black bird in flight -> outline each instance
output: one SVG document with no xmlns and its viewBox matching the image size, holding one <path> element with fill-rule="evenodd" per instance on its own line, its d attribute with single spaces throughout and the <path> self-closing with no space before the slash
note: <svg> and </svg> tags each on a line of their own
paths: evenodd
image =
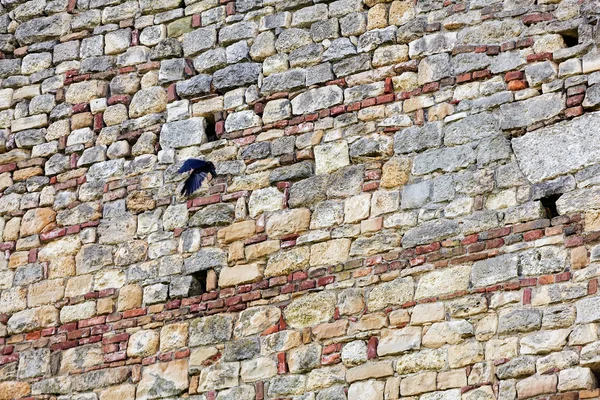
<svg viewBox="0 0 600 400">
<path fill-rule="evenodd" d="M 188 196 L 198 189 L 202 184 L 208 173 L 210 173 L 212 178 L 216 177 L 215 165 L 211 162 L 197 159 L 187 159 L 177 173 L 184 173 L 191 170 L 192 172 L 186 180 L 182 189 L 181 194 Z"/>
</svg>

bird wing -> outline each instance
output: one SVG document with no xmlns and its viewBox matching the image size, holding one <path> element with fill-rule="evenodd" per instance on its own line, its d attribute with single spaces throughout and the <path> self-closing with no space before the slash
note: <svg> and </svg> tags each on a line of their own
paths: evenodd
<svg viewBox="0 0 600 400">
<path fill-rule="evenodd" d="M 214 165 L 210 162 L 204 161 L 205 160 L 193 159 L 189 159 L 184 162 L 182 166 L 178 171 L 179 173 L 183 173 L 194 169 L 198 169 L 202 171 L 209 172 L 209 171 L 212 165 L 214 169 Z"/>
<path fill-rule="evenodd" d="M 182 189 L 181 193 L 188 196 L 194 192 L 201 187 L 202 183 L 206 177 L 208 173 L 201 171 L 195 170 L 186 180 Z"/>
</svg>

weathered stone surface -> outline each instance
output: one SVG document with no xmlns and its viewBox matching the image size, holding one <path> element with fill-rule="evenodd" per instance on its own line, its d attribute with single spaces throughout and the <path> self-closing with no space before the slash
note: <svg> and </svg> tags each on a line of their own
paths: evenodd
<svg viewBox="0 0 600 400">
<path fill-rule="evenodd" d="M 414 280 L 409 276 L 408 278 L 398 278 L 392 281 L 380 284 L 374 287 L 370 292 L 367 303 L 369 310 L 376 311 L 384 308 L 388 306 L 399 306 L 412 300 L 414 292 Z"/>
<path fill-rule="evenodd" d="M 491 259 L 475 262 L 472 269 L 471 278 L 473 285 L 477 287 L 490 285 L 512 279 L 517 278 L 519 258 L 515 255 L 511 254 L 505 254 Z"/>
<path fill-rule="evenodd" d="M 377 354 L 380 356 L 391 355 L 403 353 L 410 350 L 419 350 L 421 343 L 421 328 L 417 327 L 405 327 L 407 328 L 392 330 L 383 330 L 381 336 L 377 349 Z"/>
<path fill-rule="evenodd" d="M 233 330 L 233 324 L 231 316 L 227 315 L 216 315 L 195 319 L 190 322 L 189 331 L 189 337 L 190 345 L 193 346 L 212 344 L 228 341 L 231 338 Z"/>
<path fill-rule="evenodd" d="M 419 279 L 415 295 L 416 300 L 417 299 L 432 297 L 436 297 L 441 295 L 459 292 L 468 288 L 470 280 L 471 267 L 467 266 L 457 266 L 450 268 L 446 268 L 426 273 Z"/>
<path fill-rule="evenodd" d="M 533 183 L 537 183 L 567 173 L 575 171 L 583 167 L 594 163 L 600 153 L 600 149 L 594 145 L 594 140 L 588 143 L 585 141 L 600 134 L 597 128 L 597 124 L 600 119 L 600 115 L 596 113 L 590 113 L 583 116 L 532 132 L 527 135 L 513 140 L 512 145 L 520 167 L 527 178 Z M 564 161 L 558 162 L 559 158 Z"/>
<path fill-rule="evenodd" d="M 142 372 L 142 378 L 138 385 L 136 393 L 136 398 L 145 399 L 150 399 L 178 395 L 188 388 L 188 364 L 187 360 L 177 360 L 164 363 L 159 363 L 145 367 Z"/>
<path fill-rule="evenodd" d="M 559 93 L 551 93 L 518 102 L 503 104 L 500 108 L 500 124 L 502 129 L 512 129 L 522 127 L 526 127 L 538 122 L 546 120 L 556 116 L 565 108 L 565 99 L 563 95 Z"/>
<path fill-rule="evenodd" d="M 165 147 L 178 148 L 202 144 L 207 141 L 205 132 L 206 120 L 202 117 L 196 117 L 185 120 L 169 122 L 162 126 L 160 137 L 160 144 Z"/>
<path fill-rule="evenodd" d="M 335 295 L 332 293 L 323 292 L 305 296 L 294 301 L 284 309 L 284 316 L 288 325 L 294 328 L 302 328 L 312 326 L 322 322 L 327 322 L 333 317 L 336 301 Z"/>
<path fill-rule="evenodd" d="M 318 110 L 336 105 L 342 102 L 343 98 L 343 90 L 337 86 L 328 86 L 322 88 L 312 89 L 292 99 L 292 111 L 294 115 L 298 115 L 307 114 Z"/>
</svg>

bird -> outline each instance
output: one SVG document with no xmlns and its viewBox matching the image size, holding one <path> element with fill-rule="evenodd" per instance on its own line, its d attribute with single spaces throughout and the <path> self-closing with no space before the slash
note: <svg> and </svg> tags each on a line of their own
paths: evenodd
<svg viewBox="0 0 600 400">
<path fill-rule="evenodd" d="M 181 191 L 182 195 L 188 196 L 200 188 L 208 173 L 210 173 L 212 178 L 217 176 L 215 166 L 212 162 L 196 159 L 189 159 L 184 162 L 182 166 L 178 171 L 178 173 L 184 173 L 191 170 L 192 172 L 186 180 Z"/>
</svg>

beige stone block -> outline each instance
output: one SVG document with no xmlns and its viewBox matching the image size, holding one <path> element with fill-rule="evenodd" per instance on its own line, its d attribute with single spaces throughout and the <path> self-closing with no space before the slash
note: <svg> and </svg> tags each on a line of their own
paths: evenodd
<svg viewBox="0 0 600 400">
<path fill-rule="evenodd" d="M 467 377 L 465 369 L 456 369 L 458 370 L 443 371 L 439 372 L 437 376 L 437 389 L 442 390 L 467 386 Z"/>
<path fill-rule="evenodd" d="M 223 241 L 225 243 L 229 243 L 234 242 L 240 240 L 246 239 L 255 235 L 256 231 L 255 221 L 251 220 L 247 221 L 243 221 L 232 224 L 226 227 L 219 230 L 217 234 L 219 240 Z"/>
<path fill-rule="evenodd" d="M 429 303 L 419 304 L 414 307 L 412 312 L 411 321 L 410 320 L 411 325 L 421 325 L 425 324 L 444 320 L 445 316 L 445 311 L 443 302 L 436 302 L 434 303 Z"/>
<path fill-rule="evenodd" d="M 560 330 L 544 331 L 540 331 L 521 338 L 520 343 L 520 354 L 544 354 L 560 350 L 566 345 L 566 341 L 571 331 L 570 329 L 558 329 Z"/>
<path fill-rule="evenodd" d="M 269 240 L 252 245 L 246 246 L 245 251 L 245 257 L 247 261 L 250 261 L 264 257 L 272 253 L 277 252 L 280 248 L 280 244 L 279 240 Z"/>
<path fill-rule="evenodd" d="M 100 315 L 110 314 L 114 312 L 115 310 L 115 300 L 111 298 L 102 298 L 98 300 L 97 305 L 97 313 Z"/>
<path fill-rule="evenodd" d="M 468 289 L 470 281 L 471 267 L 464 265 L 436 270 L 423 274 L 419 280 L 414 298 L 419 299 L 438 296 L 457 292 Z"/>
<path fill-rule="evenodd" d="M 278 252 L 269 257 L 265 271 L 265 277 L 287 275 L 292 272 L 303 269 L 308 266 L 310 255 L 310 250 L 308 246 L 302 246 L 300 247 L 295 247 L 291 250 Z"/>
<path fill-rule="evenodd" d="M 417 395 L 428 392 L 436 390 L 437 382 L 437 372 L 429 371 L 407 376 L 403 378 L 400 384 L 400 392 L 402 396 L 410 396 Z"/>
<path fill-rule="evenodd" d="M 50 263 L 48 273 L 48 278 L 70 277 L 76 275 L 76 262 L 74 256 L 67 256 L 63 257 L 57 257 L 52 261 Z"/>
<path fill-rule="evenodd" d="M 470 341 L 454 345 L 448 347 L 448 361 L 450 368 L 458 368 L 476 363 L 482 361 L 484 358 L 484 352 L 482 344 L 476 341 Z"/>
<path fill-rule="evenodd" d="M 86 81 L 70 84 L 65 95 L 65 102 L 72 104 L 86 103 L 93 99 L 105 96 L 108 86 L 106 82 L 95 80 Z"/>
<path fill-rule="evenodd" d="M 481 386 L 473 389 L 463 394 L 462 399 L 465 400 L 495 400 L 496 398 L 495 394 L 491 386 L 487 385 L 485 386 Z"/>
<path fill-rule="evenodd" d="M 118 306 L 117 310 L 120 311 L 141 307 L 142 303 L 143 294 L 143 290 L 141 286 L 133 284 L 122 287 L 119 291 L 118 302 Z"/>
<path fill-rule="evenodd" d="M 18 399 L 27 396 L 31 393 L 31 389 L 29 383 L 25 382 L 9 381 L 4 382 L 0 382 L 0 399 L 4 399 L 8 400 L 13 399 Z"/>
<path fill-rule="evenodd" d="M 362 289 L 354 288 L 350 288 L 341 292 L 338 297 L 338 308 L 341 315 L 350 315 L 358 313 L 364 310 L 365 303 L 364 300 L 364 292 Z"/>
<path fill-rule="evenodd" d="M 423 347 L 438 348 L 446 344 L 456 344 L 460 342 L 464 339 L 473 335 L 473 326 L 465 320 L 451 320 L 453 321 L 436 322 L 428 328 L 422 340 Z"/>
<path fill-rule="evenodd" d="M 400 329 L 388 329 L 382 330 L 381 335 L 377 349 L 377 353 L 380 357 L 382 356 L 398 354 L 411 350 L 419 349 L 421 342 L 421 327 L 407 327 Z"/>
<path fill-rule="evenodd" d="M 560 371 L 559 375 L 558 390 L 562 392 L 581 390 L 587 390 L 596 389 L 598 386 L 598 381 L 591 369 L 580 367 L 574 367 L 576 368 L 571 368 Z"/>
<path fill-rule="evenodd" d="M 355 223 L 369 217 L 371 195 L 368 193 L 363 193 L 358 195 L 350 197 L 344 201 L 344 221 L 347 223 Z"/>
<path fill-rule="evenodd" d="M 126 400 L 135 399 L 135 394 L 136 386 L 132 384 L 122 384 L 124 385 L 114 386 L 109 388 L 101 391 L 99 398 L 101 400 Z"/>
<path fill-rule="evenodd" d="M 256 282 L 263 278 L 263 274 L 262 273 L 263 269 L 260 265 L 255 263 L 255 264 L 238 265 L 234 267 L 226 267 L 222 269 L 219 275 L 219 280 L 218 285 L 221 287 L 228 287 L 248 283 Z"/>
<path fill-rule="evenodd" d="M 570 256 L 571 269 L 580 269 L 586 267 L 589 263 L 588 255 L 587 250 L 585 246 L 581 246 L 571 249 Z"/>
<path fill-rule="evenodd" d="M 188 370 L 188 361 L 184 359 L 163 363 L 159 363 L 147 366 L 142 371 L 142 378 L 138 385 L 136 393 L 136 399 L 145 400 L 160 397 L 166 397 L 178 395 L 189 387 Z"/>
<path fill-rule="evenodd" d="M 56 212 L 50 208 L 35 208 L 37 209 L 28 210 L 23 217 L 21 221 L 20 231 L 20 235 L 23 237 L 35 234 L 42 232 L 44 228 L 55 221 Z"/>
<path fill-rule="evenodd" d="M 441 370 L 446 366 L 447 354 L 447 350 L 443 348 L 441 349 L 427 349 L 398 357 L 396 364 L 396 370 L 400 375 L 414 373 L 424 370 Z"/>
<path fill-rule="evenodd" d="M 382 400 L 385 387 L 385 382 L 373 380 L 368 381 L 356 382 L 350 385 L 348 392 L 348 400 Z"/>
<path fill-rule="evenodd" d="M 367 16 L 367 30 L 370 30 L 380 28 L 384 28 L 388 26 L 388 13 L 387 4 L 379 3 L 369 9 Z"/>
<path fill-rule="evenodd" d="M 348 320 L 342 319 L 331 323 L 324 323 L 316 326 L 312 328 L 312 332 L 316 339 L 320 340 L 343 336 L 345 335 L 348 327 Z"/>
<path fill-rule="evenodd" d="M 186 346 L 188 338 L 188 323 L 176 323 L 174 324 L 170 324 L 163 326 L 160 332 L 160 351 L 165 352 L 177 350 Z"/>
<path fill-rule="evenodd" d="M 308 294 L 294 299 L 283 311 L 285 319 L 289 326 L 296 329 L 300 329 L 313 326 L 323 322 L 327 322 L 332 319 L 335 311 L 336 299 L 335 294 L 330 292 L 317 292 L 319 293 Z"/>
<path fill-rule="evenodd" d="M 316 174 L 326 174 L 331 173 L 345 166 L 350 164 L 349 155 L 349 149 L 346 141 L 341 141 L 339 142 L 332 142 L 316 146 L 313 149 L 314 153 Z"/>
<path fill-rule="evenodd" d="M 201 369 L 205 361 L 210 359 L 218 354 L 219 350 L 215 347 L 197 347 L 192 350 L 190 356 L 189 360 L 190 368 L 190 372 L 196 373 Z"/>
<path fill-rule="evenodd" d="M 485 360 L 493 360 L 505 358 L 512 358 L 518 356 L 518 338 L 513 337 L 512 338 L 496 339 L 492 339 L 486 343 L 486 347 Z"/>
<path fill-rule="evenodd" d="M 296 209 L 284 210 L 273 214 L 267 219 L 266 231 L 271 239 L 278 239 L 285 235 L 302 233 L 308 229 L 310 222 L 310 210 L 303 208 L 301 209 Z"/>
<path fill-rule="evenodd" d="M 395 310 L 389 313 L 389 321 L 391 326 L 397 326 L 404 325 L 408 323 L 409 323 L 411 317 L 408 311 L 408 310 L 402 309 L 398 310 Z"/>
<path fill-rule="evenodd" d="M 17 240 L 19 237 L 20 226 L 21 222 L 21 218 L 17 217 L 12 218 L 6 222 L 3 232 L 3 237 L 4 241 L 10 241 Z"/>
<path fill-rule="evenodd" d="M 350 329 L 348 333 L 352 335 L 358 332 L 365 331 L 378 330 L 388 325 L 388 319 L 386 313 L 374 313 L 368 314 L 362 316 L 357 322 L 352 324 Z"/>
<path fill-rule="evenodd" d="M 392 188 L 404 186 L 408 181 L 412 165 L 410 158 L 406 157 L 394 156 L 384 164 L 382 168 L 382 178 L 381 176 L 380 186 L 384 188 Z"/>
<path fill-rule="evenodd" d="M 156 353 L 159 347 L 159 333 L 154 330 L 140 330 L 131 335 L 128 342 L 127 353 L 128 357 L 147 357 Z"/>
<path fill-rule="evenodd" d="M 277 374 L 277 361 L 272 357 L 261 357 L 250 360 L 241 361 L 241 379 L 245 382 L 252 382 L 269 379 Z"/>
<path fill-rule="evenodd" d="M 402 25 L 410 20 L 415 17 L 415 13 L 414 2 L 411 0 L 399 0 L 393 1 L 390 6 L 389 15 L 389 25 Z"/>
<path fill-rule="evenodd" d="M 408 277 L 404 278 L 398 278 L 392 281 L 379 284 L 373 287 L 368 297 L 368 307 L 370 311 L 380 310 L 388 306 L 400 306 L 408 302 L 413 300 L 414 286 L 414 281 L 412 277 Z"/>
<path fill-rule="evenodd" d="M 63 298 L 64 292 L 64 284 L 62 279 L 56 279 L 52 280 L 46 280 L 30 285 L 28 292 L 28 307 L 34 307 L 45 304 L 54 304 Z"/>
<path fill-rule="evenodd" d="M 557 386 L 557 376 L 553 374 L 551 375 L 535 375 L 519 381 L 516 386 L 518 399 L 523 399 L 537 396 L 545 394 L 555 393 Z"/>
<path fill-rule="evenodd" d="M 368 379 L 376 378 L 380 378 L 390 376 L 394 374 L 393 368 L 391 359 L 387 361 L 369 362 L 356 367 L 351 368 L 347 370 L 346 375 L 346 380 L 351 383 Z"/>
<path fill-rule="evenodd" d="M 351 243 L 351 239 L 336 239 L 314 244 L 311 247 L 310 266 L 329 265 L 333 265 L 346 262 L 348 260 Z"/>
<path fill-rule="evenodd" d="M 218 112 L 223 110 L 223 96 L 218 96 L 205 100 L 201 100 L 196 103 L 192 104 L 192 117 L 213 117 L 213 113 Z"/>
</svg>

